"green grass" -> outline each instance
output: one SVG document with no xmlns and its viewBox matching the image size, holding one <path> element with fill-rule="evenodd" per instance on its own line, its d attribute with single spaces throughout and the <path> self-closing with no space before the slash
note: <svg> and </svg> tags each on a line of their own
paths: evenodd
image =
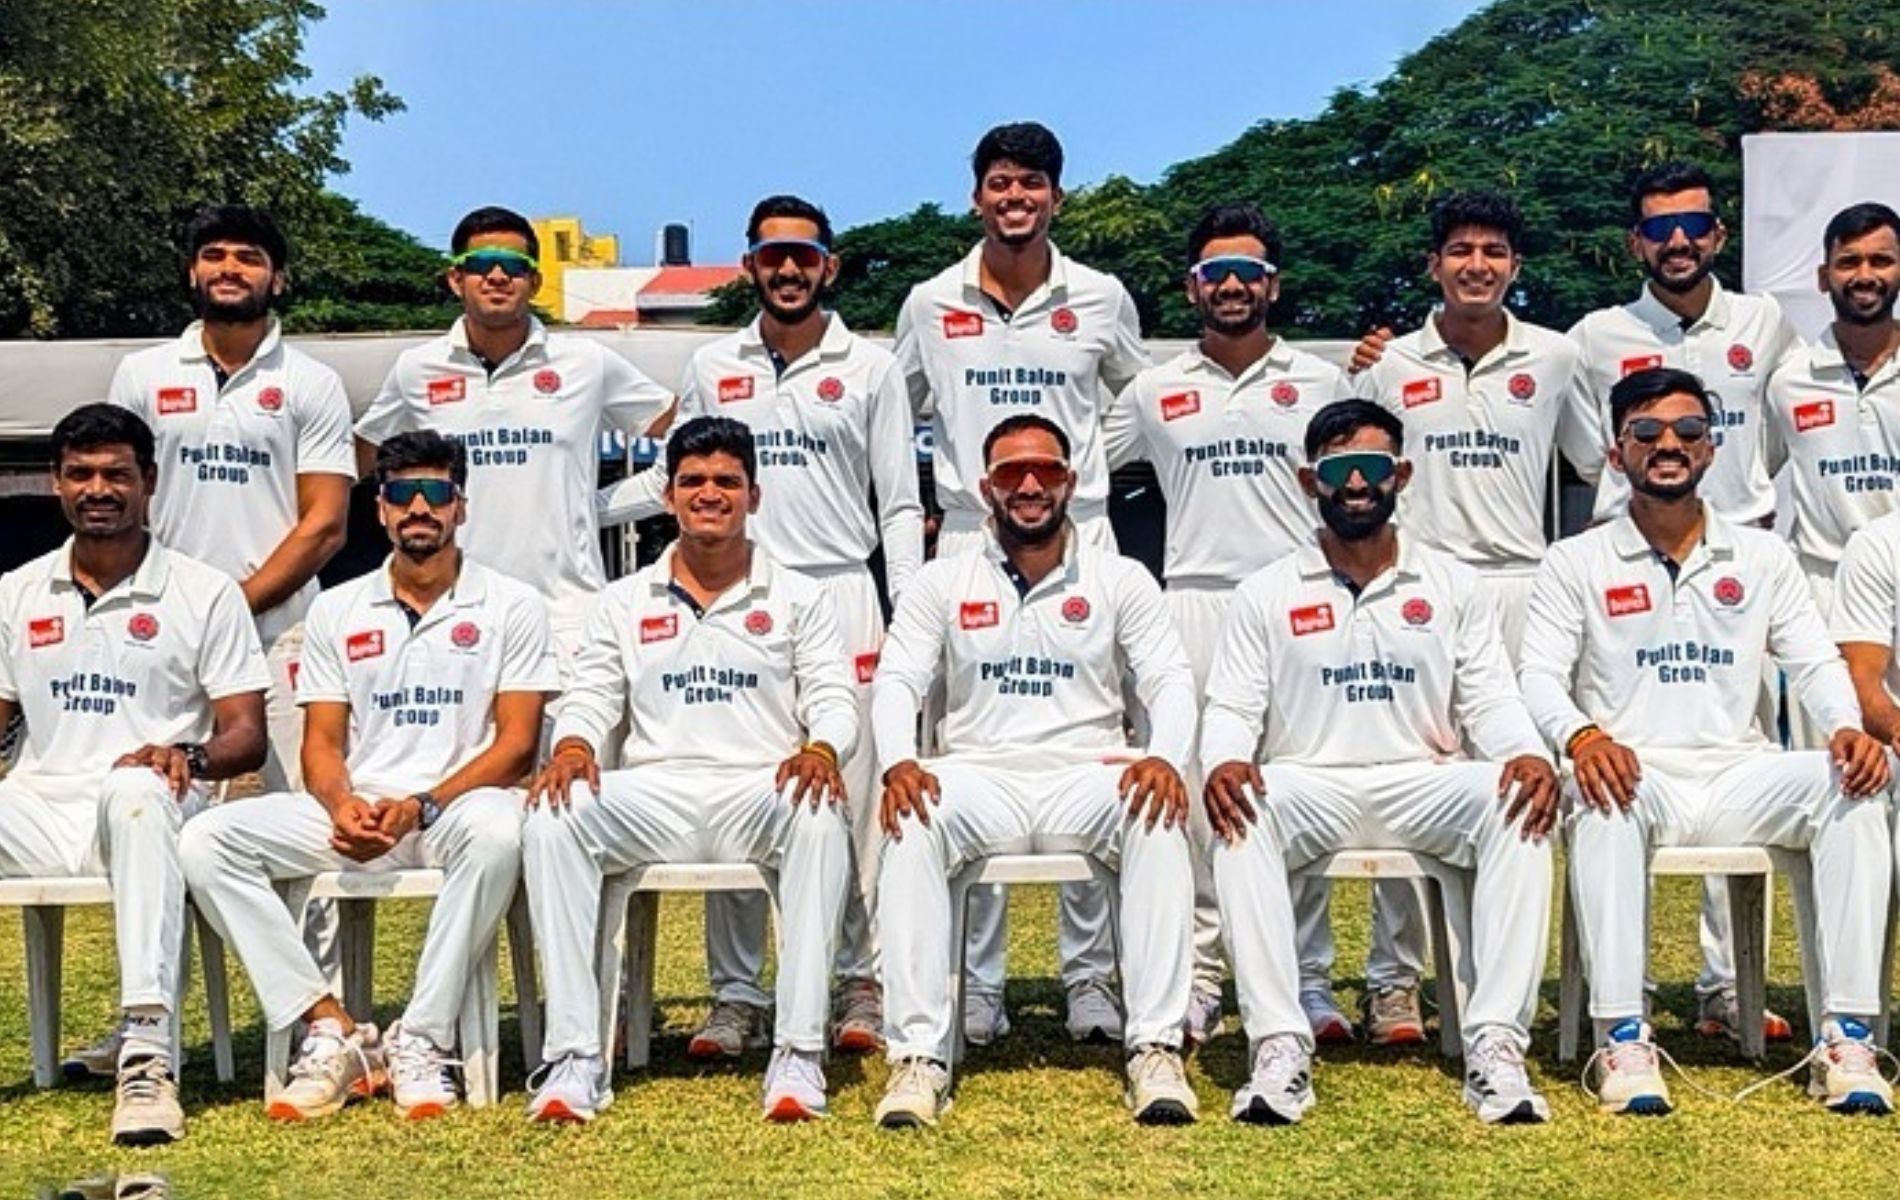
<svg viewBox="0 0 1900 1200">
<path fill-rule="evenodd" d="M 1554 1057 L 1555 939 L 1532 1067 L 1555 1108 L 1555 1122 L 1542 1128 L 1485 1129 L 1459 1104 L 1457 1079 L 1432 1051 L 1330 1053 L 1317 1072 L 1320 1105 L 1299 1129 L 1264 1130 L 1226 1121 L 1227 1094 L 1243 1080 L 1245 1048 L 1235 1022 L 1191 1066 L 1204 1120 L 1186 1129 L 1138 1129 L 1121 1106 L 1117 1050 L 1068 1043 L 1054 973 L 1052 890 L 1022 889 L 1013 896 L 1011 1009 L 1016 1030 L 999 1046 L 973 1052 L 954 1109 L 940 1129 L 922 1135 L 881 1133 L 869 1121 L 887 1073 L 881 1060 L 834 1061 L 832 1120 L 788 1129 L 762 1123 L 757 1109 L 762 1053 L 730 1069 L 702 1069 L 683 1060 L 685 1036 L 706 1007 L 697 898 L 667 898 L 662 919 L 660 1032 L 652 1071 L 617 1079 L 617 1104 L 590 1128 L 529 1126 L 518 1056 L 505 1054 L 502 1104 L 420 1125 L 401 1122 L 386 1102 L 361 1105 L 323 1124 L 287 1128 L 266 1121 L 260 1100 L 262 1038 L 254 1007 L 235 970 L 239 1083 L 214 1084 L 200 994 L 187 1011 L 186 1141 L 160 1150 L 118 1151 L 105 1136 L 112 1096 L 104 1084 L 36 1092 L 30 1083 L 19 922 L 6 914 L 0 950 L 0 1198 L 111 1169 L 164 1172 L 180 1196 L 640 1196 L 1087 1196 L 1222 1195 L 1875 1196 L 1894 1193 L 1900 1122 L 1828 1117 L 1790 1082 L 1736 1106 L 1675 1087 L 1680 1111 L 1664 1121 L 1601 1117 Z M 1761 1075 L 1691 1033 L 1694 883 L 1670 879 L 1659 888 L 1657 973 L 1664 981 L 1659 1038 L 1704 1086 L 1728 1095 Z M 67 1045 L 99 1034 L 112 1018 L 115 971 L 105 913 L 76 910 L 69 918 L 64 1027 Z M 378 947 L 378 1016 L 394 1016 L 409 983 L 424 904 L 384 905 Z M 1786 892 L 1780 897 L 1770 1002 L 1804 1027 Z M 1337 906 L 1343 974 L 1357 975 L 1365 951 L 1365 888 L 1341 886 Z M 1792 1064 L 1799 1050 L 1772 1047 L 1769 1068 Z M 512 1049 L 516 1031 L 506 1009 L 502 1043 Z M 1346 981 L 1341 1000 L 1356 999 L 1356 980 Z"/>
</svg>

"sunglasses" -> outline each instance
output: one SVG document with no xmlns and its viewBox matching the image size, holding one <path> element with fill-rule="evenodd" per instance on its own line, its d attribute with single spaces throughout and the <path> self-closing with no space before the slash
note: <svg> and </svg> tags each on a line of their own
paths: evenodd
<svg viewBox="0 0 1900 1200">
<path fill-rule="evenodd" d="M 419 494 L 430 508 L 445 508 L 459 496 L 459 489 L 453 481 L 445 479 L 391 479 L 382 484 L 380 493 L 383 500 L 392 506 L 402 510 L 408 508 Z"/>
<path fill-rule="evenodd" d="M 988 476 L 994 488 L 1012 493 L 1020 489 L 1028 477 L 1033 474 L 1044 487 L 1052 486 L 1064 480 L 1070 469 L 1070 464 L 1060 459 L 1041 457 L 1022 457 L 996 462 L 989 467 Z"/>
<path fill-rule="evenodd" d="M 1688 240 L 1693 241 L 1706 237 L 1714 231 L 1718 220 L 1711 212 L 1684 212 L 1647 217 L 1638 221 L 1636 228 L 1645 240 L 1659 244 L 1668 243 L 1676 230 L 1681 230 Z"/>
<path fill-rule="evenodd" d="M 1636 441 L 1645 444 L 1652 444 L 1659 441 L 1665 428 L 1672 429 L 1679 441 L 1685 444 L 1697 442 L 1703 439 L 1709 431 L 1709 421 L 1706 417 L 1690 415 L 1677 418 L 1669 422 L 1650 417 L 1633 417 L 1626 421 L 1623 431 Z"/>
<path fill-rule="evenodd" d="M 512 249 L 497 247 L 486 247 L 467 251 L 450 259 L 451 265 L 465 274 L 482 277 L 498 268 L 510 279 L 519 279 L 538 269 L 538 262 L 533 256 Z"/>
<path fill-rule="evenodd" d="M 1236 277 L 1244 286 L 1258 283 L 1277 273 L 1277 267 L 1266 260 L 1249 256 L 1231 255 L 1208 258 L 1195 263 L 1191 269 L 1194 276 L 1204 285 L 1214 285 L 1224 280 L 1230 275 Z"/>
<path fill-rule="evenodd" d="M 821 266 L 830 252 L 826 245 L 816 241 L 787 239 L 751 243 L 748 251 L 760 267 L 774 271 L 782 267 L 788 260 L 801 270 L 816 270 Z"/>
<path fill-rule="evenodd" d="M 1356 473 L 1370 486 L 1381 485 L 1395 474 L 1398 460 L 1393 454 L 1373 451 L 1355 451 L 1324 456 L 1312 463 L 1312 468 L 1317 479 L 1329 489 L 1343 488 Z"/>
</svg>

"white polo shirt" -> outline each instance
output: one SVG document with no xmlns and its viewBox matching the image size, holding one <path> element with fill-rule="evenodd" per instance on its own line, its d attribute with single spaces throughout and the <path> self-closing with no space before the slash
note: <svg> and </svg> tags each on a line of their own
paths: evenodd
<svg viewBox="0 0 1900 1200">
<path fill-rule="evenodd" d="M 144 746 L 206 741 L 214 732 L 212 702 L 231 696 L 267 690 L 270 680 L 255 626 L 237 584 L 224 572 L 167 549 L 154 538 L 137 570 L 89 605 L 71 572 L 72 541 L 0 577 L 0 697 L 18 704 L 26 722 L 25 739 L 11 777 L 39 785 L 36 790 L 81 804 L 97 800 L 90 790 L 64 792 L 44 786 L 64 780 L 83 790 L 104 775 L 118 757 Z"/>
<path fill-rule="evenodd" d="M 919 416 L 929 414 L 934 442 L 933 471 L 938 500 L 946 514 L 974 521 L 989 513 L 977 486 L 985 473 L 983 440 L 992 427 L 1011 415 L 1033 412 L 1053 421 L 1069 435 L 1078 482 L 1070 513 L 1079 521 L 1107 516 L 1108 475 L 1099 424 L 1109 400 L 1148 364 L 1135 305 L 1119 280 L 1065 257 L 1052 244 L 1050 276 L 1014 313 L 1005 315 L 980 286 L 981 244 L 959 263 L 911 289 L 897 320 L 894 349 Z"/>
<path fill-rule="evenodd" d="M 559 680 L 545 602 L 536 591 L 465 556 L 454 585 L 413 624 L 393 592 L 389 562 L 322 595 L 308 615 L 297 703 L 344 703 L 350 711 L 345 761 L 354 793 L 369 798 L 409 795 L 439 785 L 491 744 L 495 733 L 494 700 L 501 692 L 558 692 Z"/>
<path fill-rule="evenodd" d="M 591 613 L 570 686 L 557 705 L 553 742 L 572 736 L 585 739 L 598 753 L 624 716 L 629 722 L 620 765 L 661 762 L 756 768 L 779 764 L 808 740 L 828 742 L 841 760 L 850 756 L 860 734 L 854 685 L 847 674 L 837 621 L 818 583 L 773 562 L 768 553 L 754 545 L 749 574 L 699 613 L 686 593 L 672 583 L 676 542 L 652 564 L 607 586 Z"/>
<path fill-rule="evenodd" d="M 1856 383 L 1830 326 L 1817 343 L 1796 348 L 1770 377 L 1767 406 L 1786 445 L 1793 496 L 1793 542 L 1799 553 L 1825 564 L 1836 563 L 1850 534 L 1896 507 L 1896 484 L 1900 482 L 1900 360 L 1890 358 L 1872 374 L 1864 391 Z"/>
<path fill-rule="evenodd" d="M 525 344 L 489 374 L 469 347 L 463 318 L 443 336 L 403 352 L 356 427 L 357 435 L 376 445 L 405 430 L 433 429 L 464 442 L 469 455 L 468 522 L 457 539 L 470 556 L 537 589 L 550 601 L 552 621 L 559 627 L 578 625 L 591 598 L 606 582 L 600 549 L 596 499 L 600 432 L 607 426 L 637 436 L 670 404 L 670 394 L 613 351 L 584 336 L 549 332 L 535 319 Z"/>
<path fill-rule="evenodd" d="M 1591 403 L 1574 385 L 1579 359 L 1576 344 L 1559 333 L 1520 321 L 1506 309 L 1506 338 L 1469 368 L 1440 335 L 1436 309 L 1421 328 L 1389 343 L 1380 362 L 1354 379 L 1360 394 L 1399 416 L 1405 428 L 1404 454 L 1414 465 L 1414 476 L 1399 500 L 1398 521 L 1410 535 L 1469 564 L 1482 567 L 1532 567 L 1542 558 L 1546 544 L 1544 521 L 1553 449 L 1559 446 L 1586 479 L 1600 475 L 1604 457 L 1601 424 Z"/>
<path fill-rule="evenodd" d="M 1140 563 L 1080 539 L 1070 525 L 1061 566 L 1024 592 L 993 533 L 987 531 L 983 550 L 925 564 L 897 607 L 873 685 L 872 717 L 881 767 L 918 757 L 916 715 L 934 680 L 944 679 L 947 697 L 941 733 L 942 749 L 947 755 L 1034 758 L 1060 762 L 1125 752 L 1123 680 L 1130 670 L 1153 725 L 1147 752 L 1184 770 L 1193 739 L 1195 703 L 1191 670 L 1157 584 Z"/>
<path fill-rule="evenodd" d="M 903 377 L 891 353 L 852 333 L 837 314 L 829 314 L 821 342 L 778 375 L 756 319 L 746 328 L 702 345 L 688 362 L 675 428 L 698 415 L 729 417 L 745 423 L 754 433 L 761 498 L 759 512 L 748 521 L 748 535 L 778 562 L 796 571 L 827 570 L 865 563 L 882 542 L 890 590 L 895 596 L 923 561 L 923 519 L 911 414 Z M 663 510 L 664 463 L 615 485 L 603 495 L 602 521 L 609 523 L 652 516 Z M 875 516 L 869 503 L 873 487 L 878 501 Z"/>
<path fill-rule="evenodd" d="M 1894 651 L 1884 680 L 1889 696 L 1900 697 L 1900 512 L 1889 512 L 1849 536 L 1836 571 L 1830 631 L 1835 643 L 1868 643 Z"/>
<path fill-rule="evenodd" d="M 1588 389 L 1587 403 L 1597 412 L 1604 446 L 1612 443 L 1608 394 L 1623 376 L 1658 365 L 1686 370 L 1698 376 L 1716 402 L 1715 459 L 1700 487 L 1701 496 L 1716 512 L 1737 522 L 1756 523 L 1775 512 L 1775 494 L 1771 480 L 1783 453 L 1776 430 L 1767 422 L 1764 395 L 1769 376 L 1785 352 L 1799 339 L 1772 296 L 1729 292 L 1711 277 L 1714 289 L 1705 312 L 1685 329 L 1680 318 L 1661 304 L 1647 284 L 1631 304 L 1590 312 L 1568 331 L 1583 356 L 1580 384 Z M 1604 471 L 1599 486 L 1595 515 L 1600 519 L 1627 508 L 1628 483 L 1619 471 Z"/>
<path fill-rule="evenodd" d="M 1807 712 L 1824 731 L 1861 725 L 1850 677 L 1788 544 L 1776 534 L 1709 513 L 1703 538 L 1672 580 L 1665 563 L 1626 515 L 1553 545 L 1537 577 L 1528 606 L 1519 677 L 1535 720 L 1552 744 L 1559 747 L 1590 722 L 1633 749 L 1685 749 L 1725 753 L 1774 749 L 1754 717 L 1765 666 L 1771 657 L 1787 675 Z"/>
<path fill-rule="evenodd" d="M 1494 603 L 1471 567 L 1402 534 L 1397 561 L 1357 595 L 1331 568 L 1316 540 L 1249 577 L 1239 588 L 1226 617 L 1222 642 L 1208 682 L 1200 745 L 1204 772 L 1230 761 L 1252 761 L 1259 746 L 1267 760 L 1320 768 L 1443 760 L 1459 757 L 1466 733 L 1481 756 L 1498 761 L 1545 751 L 1511 676 Z"/>
<path fill-rule="evenodd" d="M 1313 414 L 1330 402 L 1353 394 L 1339 368 L 1276 337 L 1265 355 L 1234 376 L 1194 346 L 1167 362 L 1143 370 L 1110 406 L 1102 425 L 1110 467 L 1140 458 L 1152 463 L 1166 502 L 1165 578 L 1171 583 L 1195 580 L 1234 586 L 1256 570 L 1309 540 L 1315 523 L 1314 507 L 1299 485 L 1296 469 L 1304 463 L 1304 432 Z"/>
<path fill-rule="evenodd" d="M 337 372 L 284 342 L 275 317 L 252 358 L 220 387 L 203 339 L 203 322 L 193 322 L 176 340 L 131 354 L 118 364 L 108 392 L 109 402 L 135 412 L 154 430 L 159 478 L 148 516 L 152 533 L 168 547 L 215 567 L 241 583 L 257 572 L 299 521 L 297 476 L 326 474 L 355 479 L 349 404 Z M 313 577 L 293 596 L 256 618 L 261 636 L 268 642 L 301 620 L 320 587 Z"/>
</svg>

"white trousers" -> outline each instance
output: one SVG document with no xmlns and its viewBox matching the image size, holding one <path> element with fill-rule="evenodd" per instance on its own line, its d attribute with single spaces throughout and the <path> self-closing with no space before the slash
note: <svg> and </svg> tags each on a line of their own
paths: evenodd
<svg viewBox="0 0 1900 1200">
<path fill-rule="evenodd" d="M 766 870 L 780 912 L 775 1027 L 777 1045 L 815 1053 L 824 1050 L 831 964 L 850 875 L 850 836 L 838 808 L 789 804 L 774 787 L 775 768 L 733 768 L 655 763 L 604 773 L 598 797 L 583 785 L 575 787 L 568 807 L 557 809 L 544 805 L 529 812 L 523 828 L 523 862 L 533 924 L 545 978 L 547 1028 L 543 1059 L 600 1054 L 600 987 L 619 983 L 596 978 L 594 962 L 603 880 L 639 865 L 673 862 L 753 863 Z"/>
<path fill-rule="evenodd" d="M 166 781 L 147 767 L 130 767 L 97 776 L 9 778 L 0 781 L 0 878 L 20 878 L 106 875 L 111 886 L 122 1007 L 158 1005 L 175 1012 L 184 950 L 186 885 L 177 850 L 181 829 L 203 806 L 203 792 L 194 786 L 183 803 L 174 797 Z"/>
<path fill-rule="evenodd" d="M 299 622 L 279 634 L 264 647 L 270 683 L 266 691 L 267 760 L 262 772 L 265 791 L 270 792 L 297 790 L 302 787 L 301 754 L 303 715 L 294 698 L 295 678 L 301 660 L 305 627 Z"/>
<path fill-rule="evenodd" d="M 1570 876 L 1594 1018 L 1608 1022 L 1641 1015 L 1647 945 L 1650 849 L 1657 846 L 1757 845 L 1808 851 L 1811 858 L 1824 1013 L 1870 1017 L 1880 1010 L 1879 974 L 1892 867 L 1886 795 L 1858 800 L 1845 795 L 1826 752 L 1766 752 L 1712 764 L 1691 754 L 1651 752 L 1641 755 L 1643 773 L 1632 808 L 1607 814 L 1582 803 L 1573 783 L 1569 789 Z"/>
<path fill-rule="evenodd" d="M 429 917 L 410 1002 L 402 1019 L 404 1027 L 444 1049 L 453 1048 L 467 979 L 493 939 L 519 880 L 523 793 L 517 789 L 483 788 L 456 797 L 428 831 L 414 831 L 390 852 L 369 863 L 357 863 L 331 850 L 332 819 L 314 797 L 304 793 L 278 793 L 221 805 L 189 824 L 179 851 L 191 890 L 203 912 L 244 963 L 270 1029 L 287 1029 L 323 997 L 336 995 L 332 983 L 300 938 L 296 924 L 272 883 L 332 871 L 369 873 L 430 867 L 442 868 L 445 880 Z"/>
<path fill-rule="evenodd" d="M 949 1062 L 955 1027 L 950 879 L 975 860 L 998 854 L 1073 852 L 1088 854 L 1119 874 L 1125 1045 L 1158 1044 L 1178 1047 L 1188 1002 L 1192 931 L 1192 866 L 1185 832 L 1129 820 L 1116 787 L 1126 764 L 1020 767 L 950 758 L 927 764 L 941 785 L 941 800 L 930 812 L 930 825 L 907 818 L 899 840 L 885 839 L 878 915 L 884 950 L 886 1038 L 891 1061 L 918 1056 Z"/>
<path fill-rule="evenodd" d="M 1266 789 L 1260 819 L 1237 845 L 1218 843 L 1213 854 L 1214 875 L 1248 1040 L 1289 1033 L 1311 1046 L 1310 1029 L 1298 1001 L 1299 978 L 1287 873 L 1343 848 L 1397 848 L 1429 856 L 1458 871 L 1471 873 L 1468 911 L 1448 914 L 1470 930 L 1456 969 L 1464 996 L 1463 1035 L 1468 1047 L 1488 1030 L 1501 1030 L 1526 1047 L 1545 956 L 1551 889 L 1551 852 L 1547 839 L 1525 840 L 1517 826 L 1507 824 L 1497 790 L 1501 767 L 1484 761 L 1329 768 L 1262 765 Z"/>
<path fill-rule="evenodd" d="M 875 912 L 875 891 L 880 833 L 878 811 L 881 795 L 869 732 L 860 738 L 859 749 L 839 765 L 846 785 L 853 860 L 852 887 L 847 894 L 834 969 L 838 979 L 877 979 L 876 945 L 870 914 Z M 770 1002 L 762 984 L 769 899 L 759 892 L 719 892 L 706 895 L 705 938 L 710 979 L 715 999 L 763 1006 Z M 847 676 L 855 682 L 861 730 L 869 731 L 870 674 L 884 637 L 884 619 L 874 577 L 861 566 L 846 570 L 812 575 L 820 584 L 838 620 L 845 648 Z"/>
<path fill-rule="evenodd" d="M 1790 748 L 1797 750 L 1824 750 L 1833 731 L 1820 729 L 1812 720 L 1792 690 L 1786 692 L 1786 709 Z M 1801 554 L 1799 561 L 1814 601 L 1824 618 L 1831 619 L 1834 601 L 1836 564 Z"/>
</svg>

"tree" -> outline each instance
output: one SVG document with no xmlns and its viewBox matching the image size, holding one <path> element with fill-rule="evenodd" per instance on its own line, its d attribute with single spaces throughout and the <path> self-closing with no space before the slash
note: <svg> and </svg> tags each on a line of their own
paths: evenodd
<svg viewBox="0 0 1900 1200">
<path fill-rule="evenodd" d="M 326 191 L 304 208 L 294 230 L 294 255 L 291 285 L 283 312 L 284 326 L 295 332 L 351 332 L 371 330 L 435 330 L 450 324 L 463 311 L 444 282 L 447 258 L 411 236 L 361 212 L 353 201 Z"/>
</svg>

